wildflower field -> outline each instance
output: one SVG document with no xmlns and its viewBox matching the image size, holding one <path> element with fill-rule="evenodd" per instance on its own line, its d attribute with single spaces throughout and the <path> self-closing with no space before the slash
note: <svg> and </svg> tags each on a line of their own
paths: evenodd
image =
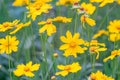
<svg viewBox="0 0 120 80">
<path fill-rule="evenodd" d="M 120 22 L 120 0 L 0 0 L 0 80 L 120 80 Z"/>
</svg>

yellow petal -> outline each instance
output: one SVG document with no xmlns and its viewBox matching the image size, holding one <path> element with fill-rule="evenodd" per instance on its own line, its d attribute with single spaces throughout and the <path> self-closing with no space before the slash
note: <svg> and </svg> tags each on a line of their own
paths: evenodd
<svg viewBox="0 0 120 80">
<path fill-rule="evenodd" d="M 61 45 L 59 49 L 62 50 L 69 48 L 69 44 L 65 44 Z"/>
</svg>

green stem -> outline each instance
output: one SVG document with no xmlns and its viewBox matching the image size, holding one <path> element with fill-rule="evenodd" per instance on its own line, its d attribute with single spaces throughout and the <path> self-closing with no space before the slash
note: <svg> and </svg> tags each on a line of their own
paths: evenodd
<svg viewBox="0 0 120 80">
<path fill-rule="evenodd" d="M 77 30 L 77 19 L 78 15 L 76 13 L 75 18 L 75 23 L 74 30 L 74 34 Z"/>
</svg>

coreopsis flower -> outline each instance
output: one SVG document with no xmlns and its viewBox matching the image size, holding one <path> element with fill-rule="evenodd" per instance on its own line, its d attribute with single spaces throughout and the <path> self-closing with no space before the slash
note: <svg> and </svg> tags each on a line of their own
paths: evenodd
<svg viewBox="0 0 120 80">
<path fill-rule="evenodd" d="M 16 39 L 16 36 L 12 36 L 14 37 L 8 35 L 4 38 L 1 38 L 0 41 L 0 54 L 4 53 L 9 54 L 11 54 L 13 52 L 17 52 L 18 48 L 19 40 Z"/>
<path fill-rule="evenodd" d="M 8 30 L 12 29 L 13 25 L 12 22 L 5 22 L 1 24 L 0 25 L 0 32 L 4 32 Z"/>
<path fill-rule="evenodd" d="M 82 52 L 83 54 L 86 49 L 86 47 L 83 47 L 79 46 L 84 44 L 84 40 L 79 38 L 80 36 L 80 34 L 78 33 L 76 33 L 72 36 L 71 32 L 69 31 L 66 32 L 66 38 L 65 36 L 61 36 L 60 38 L 62 42 L 66 43 L 62 45 L 61 45 L 59 49 L 62 50 L 64 50 L 65 51 L 63 55 L 67 57 L 70 56 L 72 56 L 77 57 L 77 53 L 80 53 L 81 54 Z"/>
<path fill-rule="evenodd" d="M 90 2 L 95 2 L 100 3 L 99 7 L 103 7 L 108 4 L 112 3 L 116 0 L 90 0 Z"/>
<path fill-rule="evenodd" d="M 92 15 L 96 9 L 96 7 L 90 3 L 86 3 L 84 2 L 79 6 L 81 7 L 77 9 L 78 13 L 83 13 L 88 15 Z"/>
<path fill-rule="evenodd" d="M 57 68 L 63 71 L 57 72 L 56 73 L 55 75 L 67 76 L 69 73 L 76 73 L 83 68 L 79 65 L 79 63 L 78 62 L 74 62 L 74 63 L 67 65 L 58 65 Z"/>
<path fill-rule="evenodd" d="M 99 70 L 95 73 L 91 73 L 88 79 L 89 80 L 116 80 L 114 78 L 110 77 L 107 76 L 100 71 Z"/>
<path fill-rule="evenodd" d="M 120 40 L 120 33 L 110 33 L 109 36 L 109 40 L 113 42 Z"/>
<path fill-rule="evenodd" d="M 98 33 L 96 33 L 93 37 L 93 39 L 95 39 L 103 35 L 107 35 L 107 37 L 109 33 L 108 32 L 108 31 L 103 30 L 99 30 Z"/>
<path fill-rule="evenodd" d="M 111 33 L 120 33 L 120 20 L 113 20 L 115 21 L 110 21 L 110 22 L 107 28 L 109 29 L 107 30 Z"/>
<path fill-rule="evenodd" d="M 13 6 L 19 6 L 28 5 L 30 2 L 30 0 L 16 0 L 13 2 Z"/>
<path fill-rule="evenodd" d="M 109 26 L 107 27 L 109 32 L 109 36 L 110 38 L 109 39 L 114 42 L 115 41 L 116 41 L 120 40 L 120 20 L 113 20 L 115 21 L 110 21 Z"/>
<path fill-rule="evenodd" d="M 92 27 L 96 25 L 96 24 L 95 20 L 91 19 L 88 15 L 82 15 L 80 19 L 83 24 L 86 23 L 91 26 L 92 26 Z"/>
<path fill-rule="evenodd" d="M 75 3 L 81 1 L 79 0 L 59 0 L 56 4 L 57 6 L 62 5 L 67 6 Z"/>
<path fill-rule="evenodd" d="M 53 19 L 53 21 L 58 22 L 66 23 L 71 22 L 72 18 L 63 17 L 61 16 L 57 16 L 57 17 Z"/>
<path fill-rule="evenodd" d="M 50 36 L 54 33 L 56 33 L 56 26 L 53 24 L 52 23 L 53 19 L 49 19 L 51 18 L 47 19 L 46 21 L 42 21 L 37 24 L 41 25 L 45 25 L 43 27 L 39 29 L 39 33 L 44 33 L 42 32 L 47 31 L 47 35 Z"/>
<path fill-rule="evenodd" d="M 28 15 L 28 17 L 30 17 L 34 20 L 35 20 L 37 16 L 41 15 L 43 13 L 48 13 L 50 8 L 51 10 L 52 8 L 51 4 L 46 3 L 50 1 L 51 0 L 36 0 L 35 2 L 30 4 L 31 5 L 28 5 L 27 9 L 29 10 Z"/>
<path fill-rule="evenodd" d="M 19 23 L 19 20 L 16 20 L 16 21 L 13 28 L 14 30 L 10 32 L 10 34 L 14 34 L 23 28 L 28 26 L 32 23 L 30 21 L 25 23 Z"/>
<path fill-rule="evenodd" d="M 110 53 L 112 54 L 103 60 L 105 62 L 107 62 L 109 59 L 112 60 L 117 56 L 120 56 L 120 49 L 116 50 L 114 50 Z"/>
<path fill-rule="evenodd" d="M 96 59 L 100 58 L 99 57 L 99 52 L 104 51 L 108 50 L 107 49 L 105 46 L 107 46 L 103 43 L 100 43 L 96 40 L 90 40 L 92 41 L 87 43 L 84 45 L 89 46 L 89 50 L 91 54 L 97 54 Z"/>
<path fill-rule="evenodd" d="M 38 70 L 40 66 L 40 64 L 32 64 L 32 61 L 28 62 L 25 66 L 24 64 L 20 64 L 18 65 L 16 70 L 13 71 L 14 75 L 18 76 L 19 78 L 21 76 L 34 77 L 34 73 L 33 72 Z"/>
</svg>

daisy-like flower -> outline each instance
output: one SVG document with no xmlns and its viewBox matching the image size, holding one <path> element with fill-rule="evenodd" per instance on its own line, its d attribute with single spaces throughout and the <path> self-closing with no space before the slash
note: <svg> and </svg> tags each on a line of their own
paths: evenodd
<svg viewBox="0 0 120 80">
<path fill-rule="evenodd" d="M 81 0 L 59 0 L 56 4 L 57 6 L 62 5 L 67 6 L 73 4 L 77 2 L 77 3 Z"/>
<path fill-rule="evenodd" d="M 10 32 L 10 34 L 14 34 L 23 28 L 30 25 L 32 23 L 30 21 L 25 23 L 19 23 L 20 20 L 15 20 L 14 23 L 15 23 L 13 28 L 14 30 Z"/>
<path fill-rule="evenodd" d="M 110 21 L 110 22 L 107 28 L 109 29 L 107 30 L 111 33 L 120 33 L 120 20 L 113 20 L 115 21 Z"/>
<path fill-rule="evenodd" d="M 53 19 L 49 19 L 51 18 L 47 19 L 46 21 L 42 21 L 37 24 L 41 25 L 45 25 L 43 27 L 39 29 L 39 33 L 44 33 L 42 32 L 47 31 L 47 35 L 50 36 L 54 33 L 56 33 L 56 26 L 53 24 L 52 23 Z"/>
<path fill-rule="evenodd" d="M 115 41 L 116 41 L 120 40 L 120 20 L 113 20 L 115 21 L 110 21 L 110 22 L 107 28 L 108 28 L 108 30 L 110 34 L 110 40 L 114 42 Z"/>
<path fill-rule="evenodd" d="M 98 33 L 96 33 L 93 37 L 93 39 L 95 39 L 103 35 L 107 35 L 107 37 L 109 33 L 108 32 L 108 31 L 103 30 L 99 30 Z"/>
<path fill-rule="evenodd" d="M 28 62 L 25 66 L 24 64 L 19 64 L 17 67 L 17 69 L 13 71 L 14 75 L 18 76 L 19 78 L 21 76 L 34 77 L 34 73 L 33 72 L 38 70 L 40 66 L 40 64 L 34 64 L 33 66 L 32 61 Z"/>
<path fill-rule="evenodd" d="M 17 52 L 18 48 L 19 41 L 16 39 L 16 36 L 10 37 L 12 36 L 7 35 L 5 39 L 3 38 L 0 39 L 0 54 L 5 53 L 7 54 L 11 54 L 13 52 Z"/>
<path fill-rule="evenodd" d="M 13 28 L 13 26 L 12 22 L 5 22 L 1 24 L 0 25 L 0 32 L 4 32 Z"/>
<path fill-rule="evenodd" d="M 75 33 L 73 37 L 70 31 L 68 31 L 66 32 L 66 36 L 67 37 L 63 36 L 60 37 L 61 41 L 65 43 L 66 44 L 61 45 L 59 49 L 61 50 L 65 50 L 64 54 L 63 55 L 67 57 L 70 56 L 72 56 L 77 57 L 77 53 L 84 53 L 84 52 L 86 49 L 86 47 L 81 47 L 80 45 L 84 44 L 84 40 L 83 39 L 79 39 L 80 35 L 79 33 Z"/>
<path fill-rule="evenodd" d="M 72 18 L 68 18 L 60 16 L 57 16 L 57 17 L 53 19 L 53 21 L 58 22 L 66 23 L 71 22 Z"/>
<path fill-rule="evenodd" d="M 92 15 L 96 9 L 96 7 L 90 3 L 87 3 L 83 2 L 78 9 L 77 8 L 78 13 L 84 13 L 90 15 Z"/>
<path fill-rule="evenodd" d="M 120 49 L 116 50 L 114 50 L 110 53 L 112 54 L 103 60 L 105 62 L 106 62 L 110 59 L 113 60 L 116 56 L 120 56 Z"/>
<path fill-rule="evenodd" d="M 30 17 L 34 20 L 35 20 L 37 16 L 42 14 L 43 13 L 48 13 L 50 8 L 51 10 L 52 8 L 52 6 L 46 2 L 49 2 L 51 0 L 36 0 L 35 2 L 30 4 L 27 8 L 29 10 L 28 15 L 28 17 Z"/>
<path fill-rule="evenodd" d="M 88 79 L 89 80 L 116 80 L 114 78 L 110 77 L 107 76 L 100 71 L 99 70 L 95 73 L 91 73 Z"/>
<path fill-rule="evenodd" d="M 80 19 L 83 24 L 86 23 L 91 26 L 92 26 L 92 27 L 96 25 L 96 24 L 95 20 L 94 20 L 88 17 L 90 16 L 86 15 L 82 15 Z"/>
<path fill-rule="evenodd" d="M 74 62 L 74 63 L 67 65 L 58 65 L 57 68 L 63 71 L 58 72 L 57 71 L 55 75 L 67 76 L 69 73 L 75 73 L 82 69 L 82 68 L 79 64 L 78 62 Z"/>
<path fill-rule="evenodd" d="M 89 50 L 91 54 L 97 54 L 96 59 L 100 58 L 99 57 L 99 52 L 104 51 L 106 51 L 108 49 L 106 48 L 104 43 L 100 43 L 96 40 L 92 40 L 92 41 L 85 44 L 87 46 L 89 46 Z"/>
<path fill-rule="evenodd" d="M 108 4 L 112 3 L 116 0 L 90 0 L 90 2 L 95 2 L 100 3 L 99 7 L 103 7 Z"/>
<path fill-rule="evenodd" d="M 16 0 L 13 2 L 13 6 L 19 6 L 28 5 L 30 2 L 30 0 Z"/>
</svg>

